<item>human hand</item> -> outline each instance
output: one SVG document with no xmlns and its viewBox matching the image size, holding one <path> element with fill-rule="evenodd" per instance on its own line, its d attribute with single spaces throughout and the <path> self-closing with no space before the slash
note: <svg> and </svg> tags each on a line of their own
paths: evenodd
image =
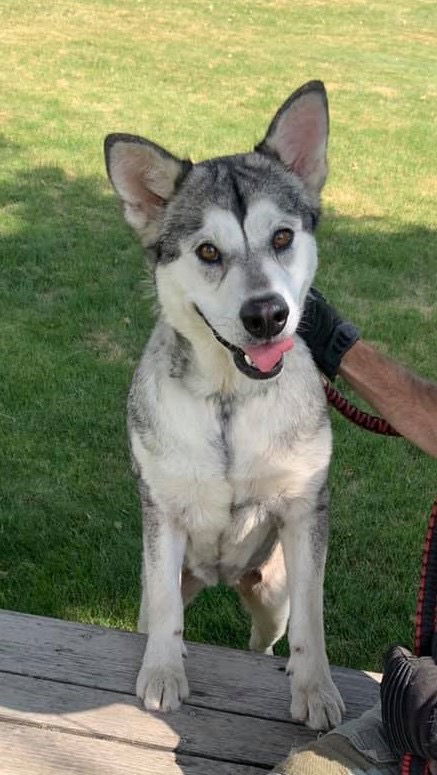
<svg viewBox="0 0 437 775">
<path fill-rule="evenodd" d="M 345 354 L 360 337 L 360 333 L 357 327 L 341 318 L 335 308 L 328 304 L 326 300 L 318 290 L 312 287 L 308 293 L 305 302 L 304 311 L 297 332 L 304 340 L 309 348 L 316 363 L 324 374 L 330 379 L 334 379 L 337 373 L 342 359 Z"/>
</svg>

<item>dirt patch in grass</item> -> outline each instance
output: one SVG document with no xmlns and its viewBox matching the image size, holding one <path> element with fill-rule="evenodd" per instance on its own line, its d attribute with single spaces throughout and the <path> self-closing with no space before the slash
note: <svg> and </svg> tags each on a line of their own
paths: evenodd
<svg viewBox="0 0 437 775">
<path fill-rule="evenodd" d="M 107 331 L 100 330 L 90 334 L 87 339 L 87 345 L 92 351 L 96 353 L 99 359 L 105 362 L 110 363 L 129 360 L 125 350 L 115 339 L 112 333 Z"/>
<path fill-rule="evenodd" d="M 376 190 L 374 196 L 367 192 L 351 187 L 346 188 L 344 186 L 330 185 L 329 190 L 329 198 L 326 199 L 327 203 L 335 204 L 337 213 L 347 215 L 370 218 L 378 218 L 384 215 L 384 210 L 378 201 L 378 193 Z"/>
<path fill-rule="evenodd" d="M 396 97 L 400 94 L 400 90 L 395 88 L 384 85 L 376 85 L 367 89 L 372 93 L 378 94 L 385 97 L 392 98 Z"/>
<path fill-rule="evenodd" d="M 429 196 L 433 195 L 437 195 L 437 175 L 430 175 L 422 178 L 418 184 L 418 190 L 425 192 Z"/>
</svg>

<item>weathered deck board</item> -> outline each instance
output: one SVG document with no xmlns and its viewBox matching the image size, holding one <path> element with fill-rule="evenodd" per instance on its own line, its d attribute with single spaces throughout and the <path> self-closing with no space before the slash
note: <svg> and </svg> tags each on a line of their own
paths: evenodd
<svg viewBox="0 0 437 775">
<path fill-rule="evenodd" d="M 140 707 L 136 698 L 130 695 L 15 675 L 0 673 L 0 717 L 75 733 L 99 737 L 110 737 L 121 742 L 131 742 L 196 756 L 204 755 L 206 746 L 209 756 L 219 759 L 246 763 L 249 751 L 251 763 L 264 767 L 272 767 L 289 752 L 291 745 L 303 745 L 313 739 L 314 733 L 304 727 L 281 722 L 186 706 L 171 715 L 163 715 L 148 713 Z"/>
<path fill-rule="evenodd" d="M 11 612 L 0 612 L 0 771 L 2 775 L 94 775 L 103 771 L 107 775 L 177 775 L 260 775 L 270 769 L 292 749 L 313 739 L 315 734 L 304 727 L 292 724 L 289 719 L 289 683 L 284 673 L 285 659 L 195 644 L 188 644 L 187 670 L 191 689 L 190 700 L 177 712 L 164 715 L 146 713 L 134 695 L 135 678 L 144 650 L 145 638 L 141 635 Z M 333 668 L 333 674 L 348 706 L 349 716 L 357 716 L 374 703 L 379 693 L 377 676 L 356 671 Z"/>
<path fill-rule="evenodd" d="M 134 695 L 136 674 L 140 665 L 145 645 L 145 637 L 141 635 L 42 617 L 37 617 L 2 611 L 0 615 L 0 670 L 126 693 Z M 187 673 L 191 692 L 188 704 L 278 720 L 289 721 L 289 683 L 284 673 L 286 660 L 279 657 L 267 657 L 243 651 L 188 643 Z M 332 675 L 346 702 L 349 717 L 356 717 L 375 703 L 379 695 L 378 675 L 341 668 L 332 668 Z"/>
<path fill-rule="evenodd" d="M 112 740 L 104 740 L 67 734 L 53 730 L 3 723 L 1 727 L 0 749 L 1 755 L 0 772 L 4 775 L 182 775 L 253 775 L 265 775 L 266 770 L 203 758 L 197 758 L 150 749 L 146 749 Z"/>
</svg>

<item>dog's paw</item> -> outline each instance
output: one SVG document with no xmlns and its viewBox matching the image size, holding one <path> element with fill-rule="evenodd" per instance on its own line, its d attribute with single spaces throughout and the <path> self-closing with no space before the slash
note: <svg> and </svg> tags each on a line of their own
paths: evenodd
<svg viewBox="0 0 437 775">
<path fill-rule="evenodd" d="M 296 681 L 292 680 L 292 697 L 290 709 L 292 720 L 296 723 L 305 723 L 310 729 L 326 731 L 340 724 L 345 710 L 345 706 L 339 691 L 329 676 L 322 676 L 318 681 L 313 679 L 309 686 L 301 685 Z"/>
<path fill-rule="evenodd" d="M 249 649 L 256 652 L 261 653 L 268 655 L 274 655 L 273 646 L 265 642 L 253 627 L 251 635 L 249 642 Z"/>
<path fill-rule="evenodd" d="M 147 710 L 165 712 L 177 709 L 183 700 L 189 696 L 189 690 L 184 668 L 182 663 L 177 662 L 149 665 L 146 657 L 137 677 L 136 690 L 137 696 L 143 703 Z"/>
</svg>

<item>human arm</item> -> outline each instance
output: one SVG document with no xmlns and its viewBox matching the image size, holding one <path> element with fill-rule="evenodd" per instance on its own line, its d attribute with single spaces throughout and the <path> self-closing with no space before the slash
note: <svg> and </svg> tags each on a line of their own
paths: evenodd
<svg viewBox="0 0 437 775">
<path fill-rule="evenodd" d="M 425 380 L 417 376 L 390 358 L 380 353 L 364 341 L 358 340 L 345 354 L 340 364 L 338 373 L 350 384 L 353 389 L 373 407 L 403 436 L 432 456 L 437 457 L 437 384 Z"/>
<path fill-rule="evenodd" d="M 401 434 L 429 454 L 437 457 L 437 384 L 421 379 L 393 360 L 375 350 L 371 345 L 361 340 L 359 331 L 353 324 L 342 320 L 336 311 L 316 289 L 311 289 L 306 301 L 304 312 L 298 332 L 306 342 L 319 368 L 331 379 L 338 373 Z"/>
</svg>

